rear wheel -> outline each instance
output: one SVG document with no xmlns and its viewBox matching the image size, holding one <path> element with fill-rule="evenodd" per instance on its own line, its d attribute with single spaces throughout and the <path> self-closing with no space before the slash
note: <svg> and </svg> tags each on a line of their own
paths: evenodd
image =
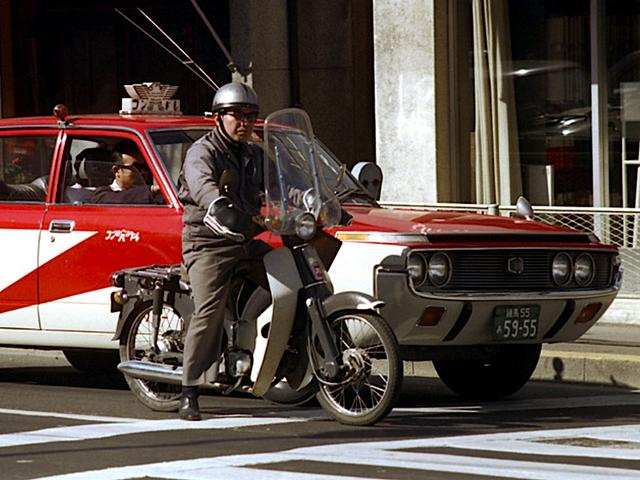
<svg viewBox="0 0 640 480">
<path fill-rule="evenodd" d="M 122 362 L 130 360 L 152 361 L 153 354 L 152 345 L 152 302 L 147 302 L 130 316 L 120 340 L 120 358 Z M 139 379 L 124 375 L 131 390 L 139 401 L 152 410 L 166 412 L 178 410 L 181 391 L 181 386 Z M 163 305 L 158 334 L 158 346 L 161 353 L 174 353 L 181 354 L 183 350 L 183 339 L 184 321 L 181 315 L 169 305 Z"/>
<path fill-rule="evenodd" d="M 454 392 L 464 397 L 485 400 L 497 400 L 508 396 L 520 390 L 530 378 L 536 367 L 540 356 L 541 344 L 525 344 L 523 345 L 502 345 L 495 356 L 487 359 L 441 360 L 434 360 L 434 366 L 441 380 Z"/>
<path fill-rule="evenodd" d="M 402 384 L 403 370 L 396 339 L 391 329 L 381 316 L 375 314 L 345 311 L 336 313 L 329 319 L 329 323 L 336 336 L 343 365 L 342 373 L 336 378 L 331 380 L 319 378 L 320 388 L 317 397 L 322 407 L 343 424 L 354 425 L 372 425 L 386 416 L 396 403 Z M 320 347 L 315 340 L 311 348 L 312 361 L 316 362 L 314 351 Z"/>
</svg>

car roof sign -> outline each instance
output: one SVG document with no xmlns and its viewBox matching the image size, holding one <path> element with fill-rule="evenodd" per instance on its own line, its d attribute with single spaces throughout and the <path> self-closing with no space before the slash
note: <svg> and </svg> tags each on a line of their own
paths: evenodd
<svg viewBox="0 0 640 480">
<path fill-rule="evenodd" d="M 146 82 L 138 84 L 125 85 L 125 89 L 129 95 L 129 98 L 122 98 L 120 114 L 123 115 L 139 114 L 174 115 L 181 115 L 180 106 L 180 100 L 172 98 L 178 90 L 178 86 L 160 83 L 161 82 Z"/>
</svg>

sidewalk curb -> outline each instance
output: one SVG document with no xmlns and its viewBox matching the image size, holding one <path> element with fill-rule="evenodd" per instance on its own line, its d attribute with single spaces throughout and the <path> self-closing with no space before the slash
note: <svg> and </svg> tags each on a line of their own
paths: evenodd
<svg viewBox="0 0 640 480">
<path fill-rule="evenodd" d="M 551 381 L 558 382 L 595 384 L 640 389 L 640 355 L 614 353 L 581 351 L 543 350 L 538 365 L 531 378 L 533 380 Z M 431 378 L 438 377 L 431 361 L 415 362 L 405 361 L 404 372 L 405 376 L 419 376 Z"/>
<path fill-rule="evenodd" d="M 586 383 L 625 387 L 636 389 L 640 388 L 640 356 L 636 355 L 613 353 L 552 350 L 548 351 L 543 351 L 537 367 L 532 377 L 533 380 L 539 380 Z"/>
</svg>

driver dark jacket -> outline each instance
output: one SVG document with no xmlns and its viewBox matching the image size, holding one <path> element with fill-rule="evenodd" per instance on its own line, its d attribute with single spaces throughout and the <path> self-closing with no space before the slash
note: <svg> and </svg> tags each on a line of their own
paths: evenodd
<svg viewBox="0 0 640 480">
<path fill-rule="evenodd" d="M 189 240 L 203 239 L 216 241 L 222 245 L 234 242 L 215 235 L 203 222 L 208 206 L 221 195 L 219 184 L 220 177 L 225 170 L 235 171 L 238 181 L 231 201 L 242 211 L 246 221 L 237 226 L 227 225 L 233 230 L 244 234 L 247 242 L 261 231 L 260 227 L 249 220 L 250 216 L 259 213 L 263 188 L 263 153 L 261 148 L 251 143 L 236 143 L 225 137 L 217 127 L 191 145 L 187 153 L 180 176 L 178 194 L 184 208 L 183 219 L 184 225 L 183 236 Z"/>
</svg>

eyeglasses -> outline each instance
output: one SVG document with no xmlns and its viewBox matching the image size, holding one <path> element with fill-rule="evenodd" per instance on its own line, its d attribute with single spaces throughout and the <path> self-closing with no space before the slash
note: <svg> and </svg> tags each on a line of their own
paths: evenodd
<svg viewBox="0 0 640 480">
<path fill-rule="evenodd" d="M 149 166 L 145 163 L 136 163 L 132 164 L 118 164 L 117 166 L 124 169 L 132 171 L 144 172 L 142 171 L 148 172 L 150 171 Z"/>
<path fill-rule="evenodd" d="M 256 121 L 258 114 L 257 112 L 249 112 L 238 110 L 229 110 L 221 112 L 224 115 L 229 115 L 238 121 L 246 121 L 252 123 Z"/>
</svg>

